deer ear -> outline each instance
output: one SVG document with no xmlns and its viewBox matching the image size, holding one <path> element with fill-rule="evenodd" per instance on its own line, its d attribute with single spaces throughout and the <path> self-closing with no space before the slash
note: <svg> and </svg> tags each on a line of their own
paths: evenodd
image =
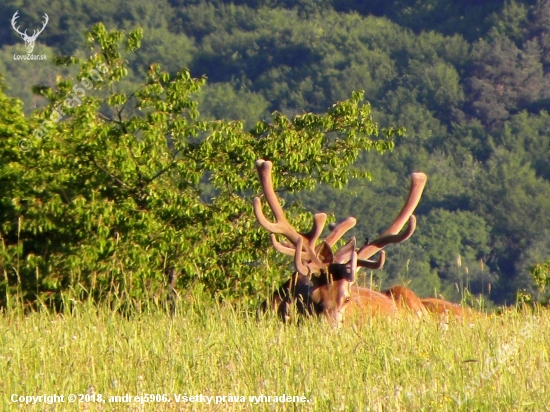
<svg viewBox="0 0 550 412">
<path fill-rule="evenodd" d="M 319 259 L 320 259 L 322 263 L 327 265 L 332 263 L 334 259 L 334 256 L 332 251 L 331 248 L 326 241 L 322 241 L 318 247 L 315 249 L 319 249 L 317 251 L 317 255 Z"/>
<path fill-rule="evenodd" d="M 333 263 L 342 264 L 350 261 L 351 258 L 356 246 L 356 240 L 353 236 L 348 243 L 343 246 L 334 254 L 334 258 Z"/>
</svg>

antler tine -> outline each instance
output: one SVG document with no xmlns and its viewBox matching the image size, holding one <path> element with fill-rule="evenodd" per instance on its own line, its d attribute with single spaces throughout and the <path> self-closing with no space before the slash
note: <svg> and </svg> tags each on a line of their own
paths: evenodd
<svg viewBox="0 0 550 412">
<path fill-rule="evenodd" d="M 270 232 L 284 234 L 295 246 L 300 236 L 290 225 L 285 216 L 282 208 L 274 191 L 271 176 L 272 162 L 266 162 L 260 159 L 256 161 L 256 166 L 260 180 L 261 185 L 267 202 L 271 209 L 275 218 L 276 223 L 273 223 L 267 220 L 261 208 L 261 202 L 259 197 L 255 197 L 253 201 L 254 213 L 261 226 Z"/>
<path fill-rule="evenodd" d="M 255 215 L 260 225 L 270 232 L 283 235 L 297 248 L 298 241 L 302 238 L 302 243 L 306 253 L 306 258 L 319 266 L 322 265 L 314 250 L 315 243 L 322 231 L 327 217 L 324 213 L 315 214 L 312 230 L 306 234 L 300 234 L 289 223 L 274 191 L 271 176 L 272 162 L 258 159 L 255 163 L 265 198 L 275 217 L 275 223 L 269 221 L 263 213 L 261 206 L 261 201 L 259 197 L 254 198 L 253 203 L 253 207 Z M 289 255 L 288 247 L 280 244 L 278 245 L 274 244 L 275 249 Z"/>
<path fill-rule="evenodd" d="M 385 262 L 386 255 L 385 251 L 382 250 L 377 261 L 358 259 L 357 262 L 357 266 L 360 267 L 364 267 L 370 269 L 379 269 L 383 267 Z"/>
<path fill-rule="evenodd" d="M 316 243 L 324 228 L 326 222 L 327 216 L 324 212 L 315 214 L 313 219 L 314 221 L 312 229 L 307 233 L 302 235 L 308 240 L 311 247 L 314 248 Z"/>
<path fill-rule="evenodd" d="M 325 240 L 331 247 L 349 230 L 354 227 L 356 223 L 356 219 L 353 217 L 349 217 L 334 227 L 334 228 Z"/>
<path fill-rule="evenodd" d="M 411 176 L 411 186 L 407 200 L 403 208 L 391 226 L 382 234 L 380 238 L 369 244 L 364 245 L 358 252 L 359 259 L 367 259 L 385 246 L 390 243 L 397 243 L 405 240 L 412 235 L 416 226 L 416 219 L 412 214 L 419 202 L 428 177 L 423 173 L 413 173 Z M 404 234 L 399 235 L 399 233 L 407 222 L 410 222 Z M 408 232 L 408 236 L 403 236 Z"/>
<path fill-rule="evenodd" d="M 377 239 L 372 242 L 365 245 L 358 251 L 358 255 L 363 259 L 367 259 L 372 256 L 379 251 L 389 244 L 395 243 L 399 243 L 404 241 L 411 237 L 416 227 L 416 218 L 413 214 L 409 218 L 409 222 L 405 230 L 401 233 L 394 235 L 389 235 L 383 236 Z"/>
<path fill-rule="evenodd" d="M 353 281 L 355 278 L 355 274 L 357 273 L 358 265 L 358 258 L 357 253 L 355 249 L 356 244 L 356 240 L 353 236 L 351 240 L 349 243 L 351 243 L 352 249 L 351 257 L 350 262 L 350 273 L 352 277 Z"/>
<path fill-rule="evenodd" d="M 295 255 L 295 247 L 286 243 L 287 242 L 279 242 L 274 234 L 271 234 L 270 238 L 273 246 L 275 250 L 286 255 L 293 256 Z"/>
<path fill-rule="evenodd" d="M 396 234 L 400 232 L 414 211 L 420 200 L 425 185 L 428 177 L 423 173 L 413 173 L 411 176 L 411 185 L 408 198 L 403 208 L 394 222 L 381 236 Z"/>
<path fill-rule="evenodd" d="M 309 275 L 310 271 L 308 266 L 303 264 L 302 257 L 302 249 L 303 239 L 304 238 L 300 237 L 296 245 L 296 248 L 294 256 L 294 262 L 296 270 L 301 274 L 306 276 Z"/>
</svg>

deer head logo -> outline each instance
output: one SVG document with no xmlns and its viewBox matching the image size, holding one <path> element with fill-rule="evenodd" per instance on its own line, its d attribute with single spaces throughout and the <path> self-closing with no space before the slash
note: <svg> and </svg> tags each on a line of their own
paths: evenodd
<svg viewBox="0 0 550 412">
<path fill-rule="evenodd" d="M 27 29 L 23 32 L 19 31 L 19 27 L 20 26 L 16 27 L 16 20 L 19 18 L 18 11 L 16 11 L 12 18 L 11 23 L 13 28 L 22 38 L 26 44 L 27 54 L 31 54 L 34 48 L 35 42 L 40 33 L 44 30 L 49 20 L 49 16 L 45 13 L 43 17 L 45 20 L 41 29 L 39 30 L 34 30 L 31 36 L 27 35 Z"/>
</svg>

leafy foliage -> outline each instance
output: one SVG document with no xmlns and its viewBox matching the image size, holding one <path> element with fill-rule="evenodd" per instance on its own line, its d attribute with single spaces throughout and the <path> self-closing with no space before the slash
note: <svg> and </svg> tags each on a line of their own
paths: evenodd
<svg viewBox="0 0 550 412">
<path fill-rule="evenodd" d="M 534 278 L 537 285 L 541 290 L 545 290 L 545 289 L 550 283 L 550 261 L 535 265 L 531 268 L 531 272 Z"/>
</svg>

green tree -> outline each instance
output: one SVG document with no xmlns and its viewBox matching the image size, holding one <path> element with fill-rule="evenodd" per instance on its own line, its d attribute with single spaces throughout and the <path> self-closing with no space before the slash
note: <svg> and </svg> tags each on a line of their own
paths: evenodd
<svg viewBox="0 0 550 412">
<path fill-rule="evenodd" d="M 511 112 L 517 112 L 527 107 L 540 99 L 548 97 L 550 92 L 548 79 L 544 76 L 543 65 L 541 59 L 542 51 L 539 45 L 533 41 L 527 42 L 519 48 L 509 39 L 504 37 L 490 42 L 483 40 L 476 44 L 473 51 L 473 65 L 470 70 L 470 77 L 467 82 L 469 87 L 471 111 L 487 125 L 491 127 L 498 127 L 509 117 Z"/>
<path fill-rule="evenodd" d="M 540 293 L 547 292 L 547 287 L 550 286 L 550 260 L 545 261 L 547 262 L 533 264 L 530 268 L 530 273 L 534 281 L 538 288 Z M 548 304 L 548 293 L 546 293 L 546 296 L 541 299 L 539 295 L 539 299 L 544 303 Z"/>
<path fill-rule="evenodd" d="M 512 118 L 494 135 L 494 145 L 506 148 L 506 149 L 522 159 L 527 159 L 538 176 L 544 177 L 548 181 L 550 181 L 550 115 L 544 111 L 537 115 L 530 114 L 525 111 L 511 117 Z"/>
<path fill-rule="evenodd" d="M 471 200 L 472 210 L 484 217 L 487 223 L 491 227 L 492 249 L 488 262 L 491 266 L 497 268 L 501 274 L 499 285 L 501 296 L 509 301 L 515 299 L 515 284 L 529 282 L 529 273 L 518 273 L 514 270 L 519 257 L 535 242 L 539 240 L 550 225 L 550 217 L 547 212 L 550 208 L 550 184 L 542 178 L 537 177 L 528 160 L 517 153 L 508 151 L 503 148 L 497 148 L 485 167 L 487 172 L 478 174 L 472 187 Z M 519 279 L 527 277 L 527 281 Z M 505 289 L 509 294 L 504 293 Z"/>
<path fill-rule="evenodd" d="M 221 83 L 219 84 L 207 85 L 201 89 L 197 96 L 197 101 L 201 110 L 202 115 L 206 118 L 222 120 L 244 120 L 246 126 L 251 127 L 260 119 L 267 118 L 269 114 L 268 110 L 269 104 L 262 95 L 244 90 L 240 90 L 236 91 L 229 83 Z"/>
</svg>

